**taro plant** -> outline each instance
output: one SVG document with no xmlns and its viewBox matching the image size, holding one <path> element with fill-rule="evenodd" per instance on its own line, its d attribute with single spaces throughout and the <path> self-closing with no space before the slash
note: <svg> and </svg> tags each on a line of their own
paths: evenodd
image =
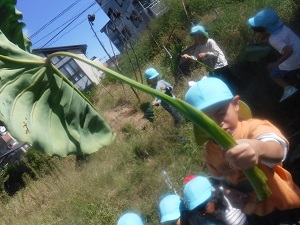
<svg viewBox="0 0 300 225">
<path fill-rule="evenodd" d="M 226 150 L 232 148 L 236 143 L 234 139 L 201 111 L 179 99 L 174 99 L 166 95 L 140 83 L 124 76 L 99 64 L 74 54 L 66 52 L 57 52 L 50 55 L 45 59 L 28 53 L 24 45 L 24 37 L 10 42 L 4 34 L 0 31 L 0 119 L 5 123 L 12 134 L 21 141 L 32 143 L 33 147 L 50 155 L 87 154 L 97 151 L 100 147 L 110 144 L 114 138 L 114 134 L 92 105 L 64 76 L 51 62 L 51 58 L 58 56 L 67 56 L 84 62 L 102 71 L 120 81 L 153 96 L 157 97 L 176 108 L 181 114 L 185 116 L 212 138 Z M 257 166 L 244 172 L 255 190 L 259 200 L 263 200 L 269 197 L 271 192 L 266 182 L 266 177 Z M 5 0 L 0 2 L 0 12 L 9 10 L 11 18 L 19 17 L 20 13 L 15 13 L 12 1 Z M 7 22 L 19 23 L 16 19 Z M 19 30 L 23 26 L 13 26 Z M 12 31 L 8 28 L 7 32 Z M 17 45 L 20 41 L 19 48 Z"/>
<path fill-rule="evenodd" d="M 50 155 L 54 155 L 65 156 L 71 154 L 88 154 L 96 151 L 103 146 L 110 144 L 114 139 L 115 135 L 107 124 L 101 117 L 96 110 L 84 95 L 50 63 L 49 59 L 44 59 L 29 53 L 28 50 L 31 44 L 29 40 L 22 34 L 22 28 L 26 25 L 17 21 L 22 18 L 22 14 L 15 9 L 15 0 L 4 0 L 0 2 L 0 41 L 1 45 L 0 54 L 0 120 L 4 122 L 10 132 L 18 139 L 32 144 L 34 148 L 45 152 Z"/>
</svg>

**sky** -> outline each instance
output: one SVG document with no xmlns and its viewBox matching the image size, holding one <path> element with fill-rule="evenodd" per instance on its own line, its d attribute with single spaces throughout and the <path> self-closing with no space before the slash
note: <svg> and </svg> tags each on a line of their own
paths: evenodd
<svg viewBox="0 0 300 225">
<path fill-rule="evenodd" d="M 24 19 L 19 22 L 23 22 L 27 25 L 23 28 L 23 32 L 31 40 L 32 44 L 31 50 L 33 49 L 58 47 L 72 45 L 78 45 L 87 44 L 87 50 L 86 54 L 89 59 L 95 56 L 102 62 L 103 62 L 109 58 L 103 49 L 101 43 L 112 57 L 114 51 L 115 55 L 119 53 L 116 48 L 112 49 L 110 41 L 105 34 L 100 32 L 101 28 L 107 23 L 109 19 L 95 0 L 17 0 L 16 9 L 22 13 Z M 95 14 L 95 20 L 93 23 L 93 28 L 97 35 L 95 35 L 88 20 L 88 15 Z"/>
</svg>

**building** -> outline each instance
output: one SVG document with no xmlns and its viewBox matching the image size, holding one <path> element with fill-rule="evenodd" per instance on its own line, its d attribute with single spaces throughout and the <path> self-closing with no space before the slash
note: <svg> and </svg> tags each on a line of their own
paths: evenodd
<svg viewBox="0 0 300 225">
<path fill-rule="evenodd" d="M 85 63 L 73 58 L 61 56 L 56 56 L 51 59 L 52 63 L 80 90 L 85 91 L 89 90 L 93 83 L 98 84 L 103 76 L 103 72 L 98 70 L 95 68 Z M 50 48 L 36 49 L 32 50 L 32 53 L 41 57 L 46 57 L 51 54 L 60 51 L 75 53 L 76 54 L 86 58 L 87 45 L 74 45 L 70 46 L 56 47 Z M 100 62 L 95 56 L 91 60 L 95 62 Z"/>
<path fill-rule="evenodd" d="M 31 148 L 31 145 L 25 142 L 21 142 L 14 138 L 6 129 L 6 128 L 2 122 L 0 122 L 0 170 L 2 170 L 8 165 L 14 162 L 21 160 L 23 154 L 30 148 Z"/>
<path fill-rule="evenodd" d="M 106 34 L 109 39 L 116 47 L 121 53 L 125 47 L 131 48 L 131 41 L 134 42 L 138 38 L 141 33 L 147 29 L 147 24 L 153 19 L 158 17 L 162 15 L 167 11 L 167 7 L 163 2 L 163 0 L 96 0 L 96 1 L 107 15 L 110 19 L 106 25 L 101 29 L 101 32 Z"/>
</svg>

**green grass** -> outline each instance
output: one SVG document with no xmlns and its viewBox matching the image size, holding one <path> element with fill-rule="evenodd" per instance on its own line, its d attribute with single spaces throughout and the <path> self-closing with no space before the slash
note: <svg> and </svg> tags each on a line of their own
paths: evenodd
<svg viewBox="0 0 300 225">
<path fill-rule="evenodd" d="M 172 119 L 166 111 L 161 108 L 155 108 L 155 122 L 151 123 L 145 119 L 139 109 L 139 103 L 153 100 L 150 96 L 138 92 L 142 102 L 138 102 L 132 91 L 128 86 L 124 86 L 112 79 L 106 78 L 104 82 L 96 87 L 88 96 L 103 117 L 110 123 L 117 135 L 115 142 L 111 145 L 91 155 L 83 160 L 79 160 L 72 156 L 64 158 L 50 158 L 46 157 L 42 159 L 35 155 L 30 156 L 31 161 L 24 161 L 34 175 L 34 179 L 25 174 L 22 180 L 27 184 L 24 188 L 16 192 L 14 196 L 9 196 L 2 190 L 0 212 L 1 224 L 26 224 L 115 224 L 120 215 L 129 209 L 141 213 L 146 225 L 159 225 L 158 201 L 164 194 L 172 192 L 165 183 L 162 176 L 162 171 L 166 170 L 178 192 L 182 194 L 183 180 L 187 174 L 206 174 L 202 148 L 196 146 L 193 135 L 192 124 L 186 120 L 179 129 L 174 128 Z M 271 6 L 279 10 L 283 20 L 290 24 L 295 22 L 295 17 L 299 5 L 298 1 L 267 0 L 263 1 L 245 0 L 209 1 L 190 0 L 185 1 L 190 11 L 189 18 L 193 21 L 202 21 L 207 28 L 212 38 L 216 40 L 224 50 L 230 63 L 235 65 L 237 56 L 244 46 L 257 40 L 247 25 L 247 19 L 261 8 Z M 190 24 L 183 10 L 182 1 L 178 0 L 168 0 L 171 11 L 151 24 L 151 31 L 146 32 L 134 46 L 142 71 L 149 66 L 155 66 L 163 75 L 166 80 L 175 83 L 171 68 L 172 63 L 162 48 L 164 46 L 171 50 L 180 42 L 184 48 L 192 43 L 188 34 Z M 206 72 L 197 68 L 189 77 L 183 77 L 176 83 L 174 93 L 179 98 L 183 98 L 188 87 L 187 81 L 198 78 Z M 135 77 L 128 58 L 125 53 L 121 58 L 120 63 L 123 73 L 129 77 Z M 136 73 L 140 73 L 135 62 Z M 247 74 L 247 71 L 239 70 L 240 73 Z M 136 56 L 131 52 L 132 60 Z M 6 176 L 0 177 L 5 180 Z"/>
</svg>

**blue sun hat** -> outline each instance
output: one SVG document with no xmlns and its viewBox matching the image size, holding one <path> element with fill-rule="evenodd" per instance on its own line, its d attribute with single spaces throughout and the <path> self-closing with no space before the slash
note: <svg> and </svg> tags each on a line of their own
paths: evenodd
<svg viewBox="0 0 300 225">
<path fill-rule="evenodd" d="M 209 38 L 209 36 L 207 32 L 203 26 L 199 25 L 196 25 L 192 27 L 190 33 L 190 35 L 194 36 L 195 35 L 203 35 L 207 38 Z"/>
<path fill-rule="evenodd" d="M 180 206 L 181 200 L 179 196 L 175 194 L 171 194 L 169 195 L 168 195 L 161 200 L 159 204 L 159 208 L 161 216 L 161 223 L 164 223 L 168 221 L 172 221 L 180 218 Z"/>
<path fill-rule="evenodd" d="M 184 198 L 188 206 L 188 210 L 192 210 L 209 199 L 211 197 L 213 188 L 209 180 L 205 177 L 201 176 L 197 176 L 197 177 L 189 181 L 184 187 Z"/>
<path fill-rule="evenodd" d="M 267 29 L 270 33 L 274 35 L 279 33 L 283 25 L 283 22 L 280 20 L 278 15 L 276 11 L 270 8 L 266 8 L 257 13 L 255 16 L 249 19 L 248 20 L 249 25 L 252 27 L 262 27 Z"/>
<path fill-rule="evenodd" d="M 209 78 L 202 79 L 196 83 L 196 84 L 189 88 L 185 95 L 185 101 L 197 108 L 201 110 L 223 101 L 230 101 L 234 97 L 232 93 L 226 84 L 221 80 L 217 78 L 211 77 L 207 77 Z M 239 118 L 243 120 L 252 118 L 251 110 L 243 101 L 239 100 Z"/>
<path fill-rule="evenodd" d="M 229 89 L 226 84 L 219 79 L 217 78 L 210 77 L 206 78 L 199 81 L 188 90 L 185 96 L 185 101 L 189 103 L 199 109 L 202 110 L 208 107 L 217 103 L 232 99 L 233 95 Z"/>
<path fill-rule="evenodd" d="M 126 213 L 122 216 L 120 218 L 117 223 L 117 225 L 144 225 L 141 218 L 140 217 L 140 216 L 135 213 L 131 212 L 127 212 L 129 213 Z"/>
<path fill-rule="evenodd" d="M 150 80 L 155 78 L 155 77 L 159 76 L 159 73 L 156 69 L 152 68 L 148 68 L 147 70 L 146 68 L 145 75 L 145 76 L 147 80 L 150 79 Z"/>
<path fill-rule="evenodd" d="M 234 97 L 232 93 L 225 83 L 218 78 L 208 77 L 209 78 L 202 79 L 194 84 L 193 86 L 189 88 L 185 95 L 185 101 L 197 108 L 201 110 L 205 110 L 204 109 L 220 102 L 226 101 L 230 101 Z M 239 107 L 238 116 L 240 121 L 245 120 L 252 118 L 252 114 L 250 109 L 247 104 L 240 100 L 239 101 Z M 197 145 L 202 145 L 210 139 L 210 138 L 202 129 L 197 126 L 194 126 L 194 132 L 195 138 Z"/>
</svg>

